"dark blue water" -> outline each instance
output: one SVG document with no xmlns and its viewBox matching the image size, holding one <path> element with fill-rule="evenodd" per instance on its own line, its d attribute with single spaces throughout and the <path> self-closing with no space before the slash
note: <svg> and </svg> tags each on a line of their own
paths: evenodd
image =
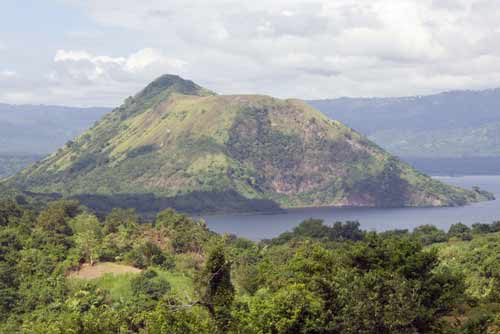
<svg viewBox="0 0 500 334">
<path fill-rule="evenodd" d="M 448 229 L 451 224 L 461 222 L 469 225 L 478 222 L 489 223 L 496 220 L 500 220 L 500 176 L 435 177 L 443 182 L 467 188 L 478 186 L 495 194 L 498 200 L 487 202 L 477 203 L 462 207 L 442 208 L 413 208 L 391 209 L 361 208 L 322 208 L 292 209 L 284 213 L 269 215 L 256 214 L 246 215 L 233 214 L 217 215 L 203 217 L 211 229 L 220 233 L 230 233 L 255 240 L 275 237 L 285 231 L 290 230 L 305 219 L 312 218 L 322 219 L 327 223 L 338 221 L 356 220 L 360 222 L 362 229 L 380 231 L 395 229 L 407 229 L 411 230 L 415 227 L 425 224 L 433 224 L 443 229 Z"/>
</svg>

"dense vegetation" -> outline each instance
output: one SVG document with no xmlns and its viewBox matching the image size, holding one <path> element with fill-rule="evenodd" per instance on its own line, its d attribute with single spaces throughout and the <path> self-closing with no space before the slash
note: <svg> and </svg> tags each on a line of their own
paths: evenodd
<svg viewBox="0 0 500 334">
<path fill-rule="evenodd" d="M 131 205 L 142 211 L 147 207 L 174 207 L 186 212 L 213 211 L 252 211 L 279 207 L 330 206 L 374 206 L 383 207 L 459 205 L 487 199 L 482 192 L 464 190 L 443 184 L 420 173 L 390 155 L 358 133 L 335 121 L 330 120 L 318 111 L 297 100 L 280 100 L 265 96 L 246 95 L 236 96 L 219 96 L 191 82 L 173 75 L 165 75 L 154 81 L 135 96 L 127 99 L 124 104 L 107 115 L 90 129 L 47 158 L 20 173 L 3 186 L 40 193 L 59 193 L 67 197 L 77 198 L 93 208 L 112 207 L 123 198 Z"/>
<path fill-rule="evenodd" d="M 11 333 L 180 333 L 288 334 L 347 333 L 465 333 L 469 334 L 498 333 L 500 322 L 500 223 L 477 224 L 470 228 L 462 224 L 454 224 L 447 233 L 432 226 L 423 226 L 413 231 L 391 231 L 378 234 L 361 231 L 357 222 L 336 223 L 328 226 L 317 220 L 309 220 L 277 238 L 257 243 L 233 236 L 223 236 L 210 232 L 203 222 L 194 220 L 172 210 L 162 211 L 153 221 L 142 221 L 133 210 L 116 209 L 104 217 L 98 217 L 75 201 L 54 201 L 37 211 L 9 200 L 0 203 L 0 333 Z M 93 278 L 83 275 L 86 269 L 113 267 L 118 264 L 131 269 L 128 273 L 104 274 Z"/>
<path fill-rule="evenodd" d="M 467 157 L 500 157 L 500 89 L 490 89 L 482 91 L 456 91 L 426 96 L 420 96 L 396 98 L 344 98 L 325 100 L 310 101 L 311 105 L 319 109 L 333 119 L 339 120 L 365 134 L 372 140 L 392 153 L 402 157 L 452 158 Z"/>
</svg>

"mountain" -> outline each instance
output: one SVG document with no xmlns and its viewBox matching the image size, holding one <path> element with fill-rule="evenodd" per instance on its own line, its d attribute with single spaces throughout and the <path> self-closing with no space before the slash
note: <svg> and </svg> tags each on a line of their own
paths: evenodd
<svg viewBox="0 0 500 334">
<path fill-rule="evenodd" d="M 402 157 L 446 158 L 469 157 L 500 157 L 500 88 L 480 91 L 453 91 L 434 95 L 396 98 L 344 98 L 309 101 L 310 105 L 320 110 L 332 119 L 336 119 L 365 134 L 372 140 L 392 153 Z"/>
<path fill-rule="evenodd" d="M 50 153 L 62 146 L 66 142 L 71 139 L 80 134 L 105 114 L 109 112 L 110 108 L 83 108 L 56 106 L 36 105 L 12 105 L 0 103 L 0 155 L 10 156 L 15 155 L 42 155 Z"/>
<path fill-rule="evenodd" d="M 43 157 L 38 155 L 32 154 L 0 154 L 0 179 L 13 175 L 18 172 L 27 166 L 33 163 L 42 158 Z"/>
<path fill-rule="evenodd" d="M 269 210 L 283 207 L 330 206 L 376 206 L 383 207 L 460 205 L 487 198 L 478 191 L 469 191 L 446 185 L 421 174 L 389 154 L 363 136 L 338 122 L 331 119 L 299 100 L 284 100 L 258 95 L 236 95 L 220 96 L 189 81 L 173 75 L 164 75 L 151 83 L 135 96 L 127 99 L 123 105 L 109 113 L 90 129 L 45 159 L 6 181 L 3 185 L 38 193 L 57 193 L 78 198 L 91 207 L 104 210 L 111 206 L 134 206 L 144 211 L 155 210 L 169 205 L 188 212 Z"/>
<path fill-rule="evenodd" d="M 313 107 L 359 131 L 384 148 L 420 169 L 430 173 L 460 173 L 499 174 L 500 168 L 495 158 L 500 157 L 500 88 L 482 91 L 457 91 L 427 96 L 396 98 L 348 98 L 308 101 Z M 57 106 L 31 105 L 9 105 L 0 103 L 0 178 L 11 175 L 32 162 L 64 145 L 68 141 L 81 133 L 112 109 L 106 108 L 81 108 Z"/>
</svg>

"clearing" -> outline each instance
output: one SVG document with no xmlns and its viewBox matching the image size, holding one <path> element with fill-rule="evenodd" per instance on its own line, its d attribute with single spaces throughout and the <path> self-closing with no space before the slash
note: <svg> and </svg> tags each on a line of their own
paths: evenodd
<svg viewBox="0 0 500 334">
<path fill-rule="evenodd" d="M 68 276 L 72 278 L 89 279 L 94 279 L 99 278 L 106 274 L 112 274 L 117 275 L 131 273 L 139 273 L 142 271 L 139 269 L 131 266 L 119 264 L 111 262 L 102 262 L 95 264 L 93 267 L 89 264 L 83 264 L 79 270 L 71 272 Z"/>
</svg>

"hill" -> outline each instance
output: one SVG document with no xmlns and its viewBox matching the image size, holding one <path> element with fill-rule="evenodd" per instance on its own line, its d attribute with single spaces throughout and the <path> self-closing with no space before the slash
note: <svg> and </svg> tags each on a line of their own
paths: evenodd
<svg viewBox="0 0 500 334">
<path fill-rule="evenodd" d="M 0 103 L 0 155 L 15 154 L 22 154 L 26 156 L 27 154 L 40 155 L 48 154 L 62 146 L 69 140 L 80 134 L 110 110 L 109 108 L 83 108 L 59 106 L 37 105 L 13 105 Z"/>
<path fill-rule="evenodd" d="M 445 185 L 418 172 L 389 154 L 363 136 L 338 122 L 330 120 L 318 111 L 299 100 L 281 100 L 266 96 L 250 95 L 220 96 L 178 76 L 166 75 L 157 79 L 136 95 L 127 99 L 124 104 L 107 115 L 90 129 L 45 159 L 6 181 L 3 185 L 38 193 L 57 193 L 77 198 L 95 209 L 104 210 L 112 206 L 133 206 L 145 211 L 154 211 L 171 206 L 187 212 L 276 210 L 280 207 L 330 206 L 374 206 L 383 207 L 460 205 L 485 199 L 485 195 L 477 191 L 469 191 Z"/>
<path fill-rule="evenodd" d="M 332 119 L 336 119 L 365 134 L 372 140 L 392 153 L 402 157 L 446 158 L 467 157 L 500 157 L 500 88 L 480 91 L 453 91 L 434 95 L 397 98 L 345 98 L 309 101 L 310 105 L 320 110 Z"/>
</svg>

